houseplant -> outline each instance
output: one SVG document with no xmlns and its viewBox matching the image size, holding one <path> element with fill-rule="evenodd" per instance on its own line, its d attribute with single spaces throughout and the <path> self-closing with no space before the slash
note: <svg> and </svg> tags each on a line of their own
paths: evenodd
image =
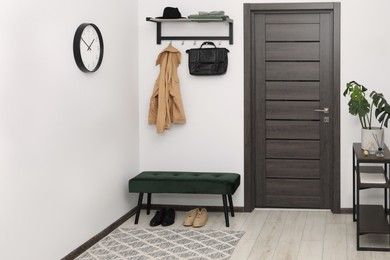
<svg viewBox="0 0 390 260">
<path fill-rule="evenodd" d="M 345 96 L 349 95 L 350 99 L 348 103 L 349 109 L 349 113 L 359 118 L 362 129 L 362 135 L 361 139 L 362 149 L 366 150 L 375 151 L 382 148 L 384 131 L 383 127 L 387 127 L 390 116 L 390 106 L 387 102 L 382 93 L 378 93 L 375 91 L 370 92 L 371 104 L 366 97 L 367 88 L 355 81 L 352 81 L 346 84 L 346 89 L 343 94 Z M 380 125 L 379 127 L 372 127 L 372 115 L 373 111 Z"/>
</svg>

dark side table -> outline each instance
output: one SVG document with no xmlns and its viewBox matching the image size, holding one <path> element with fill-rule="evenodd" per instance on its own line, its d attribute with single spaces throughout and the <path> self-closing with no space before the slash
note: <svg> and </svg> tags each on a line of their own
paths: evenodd
<svg viewBox="0 0 390 260">
<path fill-rule="evenodd" d="M 357 230 L 356 234 L 357 238 L 357 250 L 388 251 L 390 251 L 390 246 L 385 248 L 373 247 L 360 247 L 360 236 L 367 234 L 390 234 L 390 227 L 388 219 L 388 189 L 390 185 L 388 173 L 388 165 L 390 162 L 390 150 L 385 145 L 384 152 L 384 157 L 378 157 L 375 155 L 366 155 L 365 156 L 360 143 L 353 143 L 353 221 L 357 221 Z M 360 191 L 366 189 L 384 189 L 384 203 L 380 203 L 377 205 L 366 205 L 360 204 Z M 385 181 L 384 183 L 361 181 L 361 173 L 374 174 L 383 174 Z M 364 162 L 364 166 L 360 164 Z"/>
</svg>

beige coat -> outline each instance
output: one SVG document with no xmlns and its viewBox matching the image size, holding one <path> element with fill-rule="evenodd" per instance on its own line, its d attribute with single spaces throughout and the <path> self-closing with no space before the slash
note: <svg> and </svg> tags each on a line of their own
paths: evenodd
<svg viewBox="0 0 390 260">
<path fill-rule="evenodd" d="M 160 65 L 160 72 L 158 77 L 156 80 L 152 96 L 150 100 L 149 119 L 148 118 L 149 124 L 156 124 L 157 129 L 157 133 L 161 133 L 165 130 L 170 128 L 171 123 L 184 124 L 186 119 L 183 107 L 179 84 L 179 79 L 177 73 L 177 68 L 180 63 L 181 55 L 180 51 L 175 48 L 169 43 L 169 46 L 162 51 L 157 58 L 156 65 Z"/>
</svg>

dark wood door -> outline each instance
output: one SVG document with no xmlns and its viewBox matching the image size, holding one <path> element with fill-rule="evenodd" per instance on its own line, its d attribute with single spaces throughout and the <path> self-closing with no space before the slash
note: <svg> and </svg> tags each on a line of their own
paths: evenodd
<svg viewBox="0 0 390 260">
<path fill-rule="evenodd" d="M 253 40 L 251 44 L 251 89 L 253 106 L 251 110 L 253 130 L 251 139 L 254 143 L 253 153 L 254 191 L 255 207 L 292 207 L 315 208 L 331 208 L 332 195 L 333 147 L 334 118 L 332 118 L 334 106 L 334 48 L 334 23 L 333 12 L 328 10 L 289 10 L 277 11 L 273 10 L 253 13 L 251 19 L 251 32 Z M 327 108 L 330 113 L 321 112 Z"/>
</svg>

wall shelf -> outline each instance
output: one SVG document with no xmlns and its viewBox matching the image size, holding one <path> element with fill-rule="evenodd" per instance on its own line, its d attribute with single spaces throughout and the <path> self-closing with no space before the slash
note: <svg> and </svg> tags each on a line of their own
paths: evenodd
<svg viewBox="0 0 390 260">
<path fill-rule="evenodd" d="M 170 41 L 173 40 L 228 40 L 229 44 L 233 44 L 233 20 L 229 18 L 219 19 L 189 19 L 185 18 L 177 19 L 162 19 L 147 17 L 146 20 L 147 21 L 156 23 L 157 29 L 157 44 L 161 44 L 161 41 L 166 40 Z M 229 32 L 228 36 L 163 36 L 161 32 L 161 28 L 163 23 L 168 23 L 166 22 L 175 23 L 211 23 L 209 22 L 216 23 L 214 22 L 221 23 L 229 23 Z"/>
</svg>

